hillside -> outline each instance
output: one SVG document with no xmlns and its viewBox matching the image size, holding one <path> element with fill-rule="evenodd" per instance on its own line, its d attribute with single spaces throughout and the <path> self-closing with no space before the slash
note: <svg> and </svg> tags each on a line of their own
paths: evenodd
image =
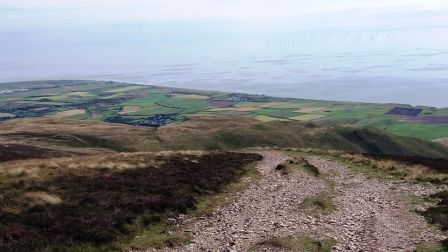
<svg viewBox="0 0 448 252">
<path fill-rule="evenodd" d="M 54 158 L 0 163 L 0 224 L 0 250 L 5 251 L 155 251 L 189 251 L 235 249 L 239 251 L 344 251 L 362 248 L 368 251 L 381 248 L 381 251 L 415 249 L 419 251 L 446 251 L 447 246 L 437 242 L 447 238 L 446 234 L 424 220 L 439 225 L 442 230 L 446 230 L 445 200 L 438 204 L 432 197 L 444 197 L 443 188 L 448 182 L 447 169 L 438 169 L 430 163 L 366 156 L 330 151 L 288 148 L 284 149 L 252 149 L 243 153 L 227 152 L 180 152 L 104 154 L 86 157 Z"/>
<path fill-rule="evenodd" d="M 397 155 L 442 158 L 448 158 L 448 148 L 436 143 L 429 142 L 415 138 L 403 137 L 387 133 L 378 129 L 370 128 L 331 126 L 317 126 L 295 121 L 287 122 L 261 122 L 249 117 L 223 116 L 193 116 L 184 121 L 171 124 L 157 128 L 142 127 L 89 121 L 78 121 L 58 119 L 19 119 L 0 122 L 0 135 L 2 152 L 0 159 L 4 161 L 8 160 L 28 158 L 68 156 L 120 152 L 179 150 L 228 150 L 252 147 L 285 147 L 310 148 L 382 155 Z"/>
<path fill-rule="evenodd" d="M 228 251 L 380 251 L 448 251 L 447 187 L 448 183 L 448 147 L 443 144 L 448 136 L 447 111 L 443 109 L 392 104 L 375 104 L 316 101 L 208 91 L 199 91 L 111 82 L 81 81 L 43 81 L 39 82 L 0 84 L 0 251 Z"/>
</svg>

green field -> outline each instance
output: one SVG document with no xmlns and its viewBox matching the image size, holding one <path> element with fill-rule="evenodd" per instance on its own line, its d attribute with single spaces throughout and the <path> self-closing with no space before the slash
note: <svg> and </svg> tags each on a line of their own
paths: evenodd
<svg viewBox="0 0 448 252">
<path fill-rule="evenodd" d="M 114 122 L 153 127 L 162 126 L 168 123 L 184 120 L 189 116 L 198 114 L 252 117 L 264 122 L 271 121 L 300 121 L 311 122 L 318 125 L 352 125 L 365 127 L 369 126 L 379 128 L 395 134 L 415 137 L 427 140 L 431 140 L 448 137 L 448 124 L 427 124 L 401 121 L 400 116 L 384 115 L 394 107 L 407 108 L 413 108 L 409 105 L 397 104 L 381 104 L 325 101 L 281 98 L 241 94 L 234 94 L 140 85 L 125 83 L 97 81 L 37 81 L 35 82 L 11 83 L 0 84 L 0 90 L 16 90 L 12 93 L 0 93 L 0 115 L 0 120 L 7 120 L 15 118 L 63 116 L 65 111 L 85 110 L 84 114 L 73 115 L 68 111 L 66 119 L 79 120 L 88 120 Z M 432 116 L 441 117 L 448 116 L 448 108 L 421 107 L 421 116 Z M 220 99 L 234 104 L 230 107 L 216 103 L 210 103 L 209 99 Z M 128 108 L 139 108 L 133 110 Z"/>
</svg>

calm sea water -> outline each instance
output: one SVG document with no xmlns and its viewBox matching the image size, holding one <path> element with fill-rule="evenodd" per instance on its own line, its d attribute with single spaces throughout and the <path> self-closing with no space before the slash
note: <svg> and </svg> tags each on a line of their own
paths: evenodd
<svg viewBox="0 0 448 252">
<path fill-rule="evenodd" d="M 51 79 L 86 79 L 109 80 L 200 89 L 254 93 L 289 97 L 334 100 L 374 102 L 390 102 L 448 107 L 448 28 L 427 28 L 400 30 L 381 30 L 365 32 L 300 31 L 254 32 L 218 30 L 205 26 L 184 27 L 177 25 L 175 30 L 156 26 L 148 27 L 122 26 L 104 27 L 99 31 L 38 31 L 22 32 L 6 31 L 0 32 L 0 82 Z"/>
</svg>

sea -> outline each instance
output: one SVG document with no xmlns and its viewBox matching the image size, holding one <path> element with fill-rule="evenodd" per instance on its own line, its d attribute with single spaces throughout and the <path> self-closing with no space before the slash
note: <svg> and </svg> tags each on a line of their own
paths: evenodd
<svg viewBox="0 0 448 252">
<path fill-rule="evenodd" d="M 448 27 L 425 27 L 404 29 L 346 30 L 299 30 L 289 29 L 267 32 L 259 31 L 229 30 L 224 27 L 199 25 L 175 25 L 175 30 L 168 27 L 131 25 L 109 26 L 88 30 L 58 30 L 0 31 L 0 82 L 66 79 L 107 80 L 153 85 L 257 94 L 286 97 L 340 101 L 395 103 L 441 107 L 448 107 Z"/>
</svg>

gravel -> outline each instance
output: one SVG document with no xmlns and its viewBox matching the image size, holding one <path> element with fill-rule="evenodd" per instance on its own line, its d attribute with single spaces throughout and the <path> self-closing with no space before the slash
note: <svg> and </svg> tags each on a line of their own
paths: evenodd
<svg viewBox="0 0 448 252">
<path fill-rule="evenodd" d="M 319 169 L 322 176 L 317 177 L 299 170 L 287 175 L 275 170 L 278 165 L 284 163 L 289 157 L 282 152 L 266 151 L 260 153 L 264 158 L 257 167 L 262 177 L 256 180 L 248 178 L 241 182 L 249 185 L 231 194 L 232 203 L 216 209 L 210 214 L 200 217 L 180 218 L 180 229 L 191 234 L 193 238 L 192 243 L 181 247 L 167 248 L 163 251 L 246 251 L 263 241 L 272 238 L 285 237 L 298 234 L 303 234 L 316 239 L 332 238 L 337 242 L 332 251 L 414 251 L 419 242 L 446 239 L 445 235 L 429 224 L 414 211 L 416 206 L 410 204 L 408 200 L 409 196 L 424 196 L 433 193 L 439 189 L 429 186 L 415 185 L 372 178 L 353 172 L 343 164 L 315 156 L 307 157 L 308 162 Z M 299 207 L 306 198 L 318 195 L 324 192 L 329 193 L 337 209 L 328 215 L 312 214 Z M 259 250 L 270 251 L 282 251 L 281 248 L 264 248 L 258 246 Z"/>
</svg>

